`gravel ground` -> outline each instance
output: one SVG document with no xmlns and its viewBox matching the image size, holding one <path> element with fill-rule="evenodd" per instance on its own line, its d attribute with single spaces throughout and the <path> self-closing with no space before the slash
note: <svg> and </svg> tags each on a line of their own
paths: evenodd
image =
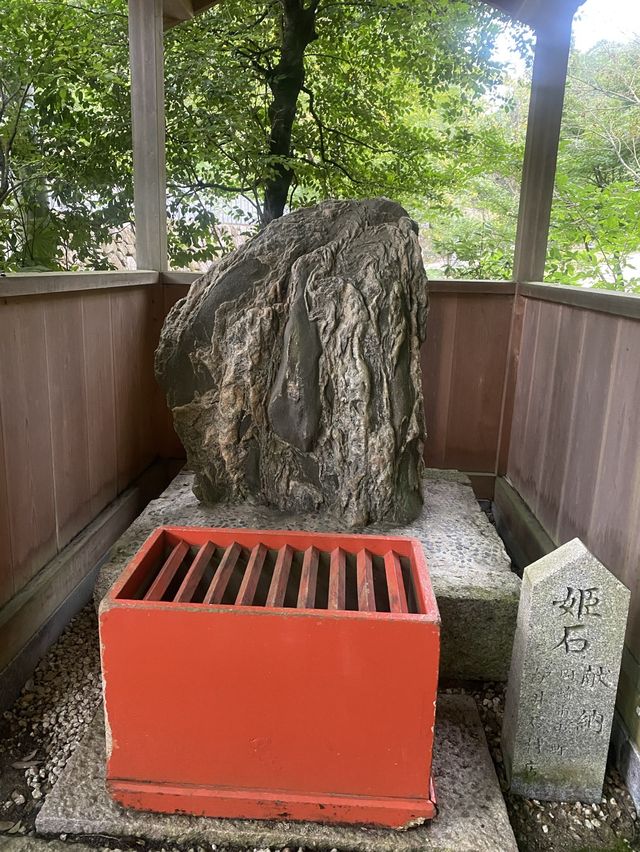
<svg viewBox="0 0 640 852">
<path fill-rule="evenodd" d="M 97 624 L 93 607 L 89 604 L 69 625 L 59 640 L 43 659 L 11 711 L 6 712 L 0 723 L 0 848 L 7 849 L 7 839 L 33 834 L 35 817 L 41 805 L 88 726 L 100 701 L 100 680 Z M 603 800 L 596 805 L 537 802 L 506 794 L 507 807 L 521 852 L 575 852 L 640 850 L 640 834 L 632 801 L 617 772 L 611 770 L 607 775 Z M 494 761 L 503 789 L 505 785 L 499 734 L 502 721 L 504 685 L 487 683 L 481 689 L 457 687 L 446 689 L 450 692 L 466 692 L 473 695 L 479 707 Z M 86 838 L 82 841 L 102 850 L 186 850 L 193 852 L 211 852 L 211 847 L 178 847 L 104 837 Z M 73 846 L 70 841 L 65 846 L 72 852 Z"/>
</svg>

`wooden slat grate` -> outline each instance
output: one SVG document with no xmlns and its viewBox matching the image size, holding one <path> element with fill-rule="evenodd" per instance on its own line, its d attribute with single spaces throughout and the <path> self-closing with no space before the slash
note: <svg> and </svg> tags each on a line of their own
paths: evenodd
<svg viewBox="0 0 640 852">
<path fill-rule="evenodd" d="M 319 609 L 336 611 L 385 612 L 397 614 L 418 612 L 409 559 L 391 549 L 382 556 L 364 548 L 351 552 L 340 547 L 324 550 L 314 546 L 299 551 L 289 544 L 271 549 L 266 541 L 246 546 L 239 539 L 221 547 L 212 540 L 193 547 L 184 538 L 169 546 L 165 545 L 164 552 L 141 566 L 136 589 L 118 596 L 130 600 L 161 601 L 169 603 L 278 608 Z"/>
</svg>

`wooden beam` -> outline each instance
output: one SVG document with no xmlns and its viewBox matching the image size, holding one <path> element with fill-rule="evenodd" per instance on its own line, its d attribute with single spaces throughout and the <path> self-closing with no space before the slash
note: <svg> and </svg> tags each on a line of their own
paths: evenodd
<svg viewBox="0 0 640 852">
<path fill-rule="evenodd" d="M 135 218 L 137 268 L 161 271 L 167 269 L 167 235 L 163 49 L 163 0 L 129 0 L 129 38 L 130 52 Z"/>
<path fill-rule="evenodd" d="M 598 289 L 584 288 L 568 285 L 533 283 L 525 283 L 517 286 L 517 296 L 527 298 L 573 306 L 587 310 L 631 319 L 640 320 L 640 298 L 636 295 Z"/>
<path fill-rule="evenodd" d="M 164 29 L 168 29 L 176 25 L 189 20 L 220 2 L 222 0 L 163 0 L 163 7 Z"/>
<path fill-rule="evenodd" d="M 586 0 L 482 0 L 486 5 L 490 5 L 508 15 L 512 18 L 537 30 L 545 27 L 556 18 L 572 17 L 577 9 Z"/>
<path fill-rule="evenodd" d="M 4 277 L 0 277 L 0 304 L 6 299 L 74 292 L 78 292 L 147 286 L 159 283 L 159 273 L 152 271 L 114 271 L 66 272 L 12 273 Z"/>
<path fill-rule="evenodd" d="M 516 281 L 543 281 L 556 168 L 566 79 L 571 37 L 572 14 L 568 12 L 565 16 L 556 16 L 548 19 L 546 25 L 538 30 L 537 35 L 521 187 L 513 276 Z"/>
</svg>

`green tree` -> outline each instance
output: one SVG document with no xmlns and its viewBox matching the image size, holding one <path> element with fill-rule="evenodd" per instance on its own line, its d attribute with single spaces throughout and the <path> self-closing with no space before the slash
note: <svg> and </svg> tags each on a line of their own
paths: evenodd
<svg viewBox="0 0 640 852">
<path fill-rule="evenodd" d="M 99 248 L 113 229 L 130 219 L 131 202 L 130 157 L 131 146 L 126 37 L 126 5 L 120 0 L 104 0 L 90 4 L 36 0 L 5 0 L 0 18 L 0 246 L 3 269 L 72 267 L 76 263 L 100 268 L 106 265 Z"/>
<path fill-rule="evenodd" d="M 548 257 L 548 278 L 562 283 L 587 283 L 595 286 L 640 293 L 640 99 L 637 70 L 640 63 L 640 37 L 624 45 L 601 43 L 585 54 L 575 53 L 571 62 L 563 120 L 563 129 L 552 217 Z"/>
<path fill-rule="evenodd" d="M 389 195 L 418 210 L 426 204 L 443 203 L 449 187 L 464 175 L 476 139 L 467 119 L 502 74 L 491 53 L 501 25 L 484 4 L 431 0 L 412 5 L 400 0 L 227 0 L 195 20 L 169 31 L 165 37 L 169 231 L 173 265 L 207 259 L 228 247 L 215 218 L 221 204 L 232 205 L 240 195 L 249 200 L 261 225 L 290 208 L 326 197 Z M 125 0 L 5 0 L 6 12 L 0 20 L 0 141 L 0 238 L 5 268 L 104 267 L 100 246 L 132 218 L 130 142 Z"/>
<path fill-rule="evenodd" d="M 601 43 L 585 54 L 574 52 L 570 62 L 545 275 L 553 282 L 640 292 L 640 91 L 636 84 L 640 55 L 640 39 L 624 45 Z M 443 271 L 453 277 L 506 278 L 511 276 L 520 176 L 529 91 L 529 80 L 511 80 L 503 106 L 495 104 L 475 117 L 475 137 L 478 142 L 464 179 L 453 185 L 445 206 L 432 216 L 432 274 Z"/>
<path fill-rule="evenodd" d="M 501 69 L 490 57 L 501 24 L 482 5 L 436 0 L 411 5 L 397 0 L 322 0 L 304 5 L 302 0 L 271 0 L 248 7 L 246 0 L 226 0 L 206 14 L 170 32 L 166 38 L 168 163 L 171 205 L 171 253 L 174 264 L 210 256 L 218 238 L 211 228 L 210 212 L 222 198 L 231 203 L 240 195 L 250 202 L 261 225 L 284 211 L 326 197 L 360 197 L 383 194 L 399 199 L 415 209 L 426 200 L 438 200 L 460 171 L 475 141 L 464 120 L 482 95 L 501 78 Z M 191 246 L 186 239 L 185 227 L 191 235 Z"/>
</svg>

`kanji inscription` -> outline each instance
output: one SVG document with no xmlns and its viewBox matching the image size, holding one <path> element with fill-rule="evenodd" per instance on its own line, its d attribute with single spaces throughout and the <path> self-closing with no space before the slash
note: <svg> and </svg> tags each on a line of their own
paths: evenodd
<svg viewBox="0 0 640 852">
<path fill-rule="evenodd" d="M 525 569 L 507 694 L 503 732 L 503 752 L 512 790 L 528 797 L 538 799 L 596 801 L 601 797 L 630 593 L 587 549 L 579 540 L 575 539 Z"/>
</svg>

